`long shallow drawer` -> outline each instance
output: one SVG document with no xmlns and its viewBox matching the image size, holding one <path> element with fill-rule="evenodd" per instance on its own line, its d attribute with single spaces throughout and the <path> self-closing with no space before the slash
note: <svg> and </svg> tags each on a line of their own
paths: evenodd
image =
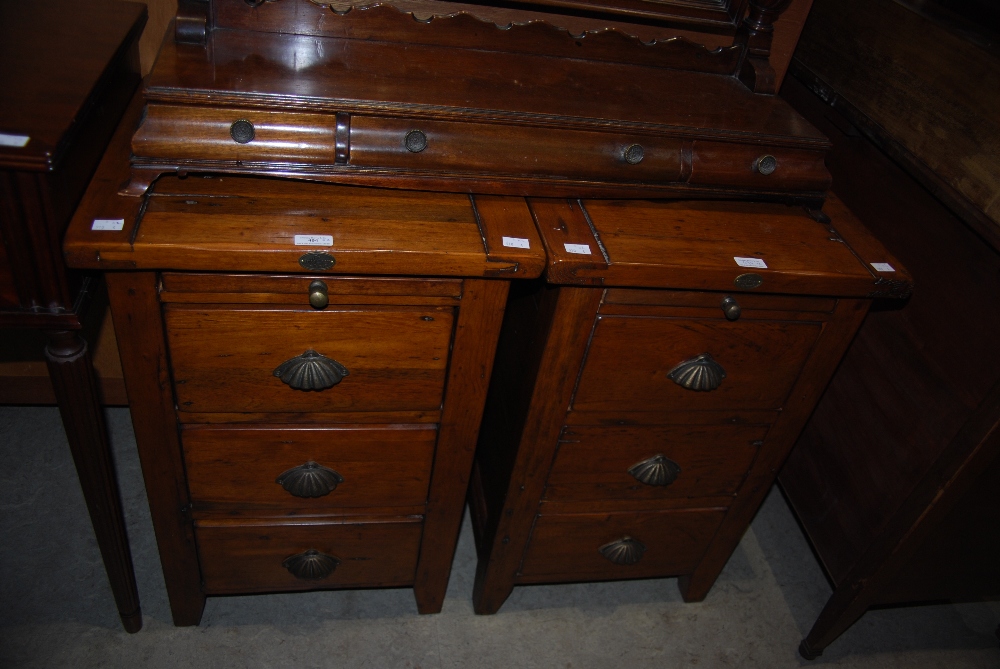
<svg viewBox="0 0 1000 669">
<path fill-rule="evenodd" d="M 452 308 L 389 307 L 371 308 L 330 307 L 321 311 L 273 307 L 233 307 L 203 308 L 167 305 L 165 316 L 178 405 L 183 412 L 310 412 L 424 410 L 438 409 L 441 404 L 454 316 Z M 323 383 L 341 377 L 334 385 L 318 390 L 294 388 L 317 364 L 328 369 L 331 363 L 318 361 L 317 354 L 338 364 Z M 286 382 L 274 372 L 285 363 L 284 371 L 301 380 Z M 304 365 L 301 374 L 289 368 Z"/>
<path fill-rule="evenodd" d="M 573 409 L 579 411 L 636 411 L 732 409 L 776 409 L 781 407 L 823 328 L 819 322 L 769 321 L 681 318 L 599 316 L 573 403 Z"/>
<path fill-rule="evenodd" d="M 348 587 L 403 586 L 413 584 L 422 529 L 422 520 L 419 516 L 381 520 L 369 518 L 355 521 L 276 523 L 199 522 L 195 526 L 203 580 L 207 594 L 301 590 Z"/>
<path fill-rule="evenodd" d="M 675 575 L 692 572 L 725 516 L 725 509 L 714 508 L 654 512 L 556 515 L 542 515 L 537 518 L 519 575 L 522 582 L 620 579 Z"/>
<path fill-rule="evenodd" d="M 589 502 L 614 499 L 643 501 L 670 498 L 735 494 L 752 462 L 767 431 L 767 426 L 753 425 L 747 426 L 671 425 L 605 427 L 567 426 L 560 437 L 558 453 L 547 481 L 545 500 L 565 502 Z"/>
<path fill-rule="evenodd" d="M 435 425 L 419 426 L 282 427 L 247 428 L 227 426 L 185 426 L 182 437 L 190 493 L 194 512 L 260 513 L 263 509 L 278 512 L 298 510 L 303 513 L 341 508 L 419 506 L 426 502 L 437 432 Z"/>
</svg>

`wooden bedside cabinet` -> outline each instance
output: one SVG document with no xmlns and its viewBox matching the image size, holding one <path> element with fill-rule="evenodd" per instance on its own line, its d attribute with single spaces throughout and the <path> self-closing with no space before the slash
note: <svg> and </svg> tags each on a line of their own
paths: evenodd
<svg viewBox="0 0 1000 669">
<path fill-rule="evenodd" d="M 905 297 L 911 288 L 907 274 L 836 199 L 829 198 L 825 214 L 783 205 L 758 203 L 529 200 L 549 255 L 546 278 L 514 287 L 505 318 L 470 489 L 470 500 L 479 556 L 474 598 L 477 613 L 495 613 L 516 584 L 678 576 L 685 601 L 703 599 L 738 543 L 875 296 Z"/>
<path fill-rule="evenodd" d="M 439 612 L 444 598 L 509 280 L 540 275 L 545 255 L 524 199 L 376 190 L 247 177 L 163 178 L 142 198 L 116 194 L 128 173 L 128 141 L 134 125 L 124 124 L 72 224 L 65 246 L 70 265 L 105 269 L 142 464 L 175 624 L 198 624 L 206 595 L 348 587 L 413 586 L 420 612 Z"/>
</svg>

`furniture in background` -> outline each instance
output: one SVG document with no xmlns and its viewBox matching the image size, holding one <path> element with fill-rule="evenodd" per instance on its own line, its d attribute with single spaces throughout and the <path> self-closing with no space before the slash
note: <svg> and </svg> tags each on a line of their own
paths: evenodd
<svg viewBox="0 0 1000 669">
<path fill-rule="evenodd" d="M 545 280 L 516 287 L 509 303 L 475 463 L 470 500 L 479 556 L 473 602 L 478 613 L 495 613 L 517 584 L 679 576 L 684 601 L 702 601 L 734 550 L 772 484 L 777 471 L 876 295 L 904 297 L 910 288 L 905 270 L 866 232 L 840 202 L 831 198 L 822 214 L 783 204 L 741 203 L 529 200 L 549 257 Z"/>
<path fill-rule="evenodd" d="M 97 284 L 92 277 L 66 269 L 61 250 L 63 233 L 140 78 L 137 45 L 146 17 L 145 6 L 123 2 L 96 2 L 84 4 L 62 0 L 42 2 L 2 2 L 0 10 L 0 168 L 0 328 L 26 330 L 32 334 L 4 337 L 22 342 L 43 342 L 52 395 L 58 406 L 123 625 L 131 633 L 141 628 L 141 614 L 116 478 L 90 352 L 80 333 Z M 48 401 L 48 384 L 4 385 L 3 401 Z M 118 402 L 124 400 L 114 387 L 104 389 Z"/>
<path fill-rule="evenodd" d="M 834 592 L 799 649 L 804 658 L 815 658 L 870 607 L 941 600 L 972 601 L 1000 596 L 1000 351 L 995 344 L 1000 322 L 1000 115 L 1000 57 L 983 30 L 996 25 L 997 7 L 964 2 L 965 8 L 993 13 L 994 20 L 972 24 L 932 3 L 919 3 L 920 14 L 901 3 L 885 0 L 836 2 L 817 0 L 782 94 L 834 142 L 828 160 L 834 190 L 914 275 L 915 293 L 905 309 L 880 308 L 871 312 L 780 474 L 779 481 L 834 585 Z"/>
</svg>

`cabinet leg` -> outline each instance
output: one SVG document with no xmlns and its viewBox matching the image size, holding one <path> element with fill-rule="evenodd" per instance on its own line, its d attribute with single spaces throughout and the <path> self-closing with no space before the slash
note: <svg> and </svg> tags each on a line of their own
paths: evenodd
<svg viewBox="0 0 1000 669">
<path fill-rule="evenodd" d="M 821 612 L 809 633 L 799 646 L 800 655 L 806 659 L 816 659 L 828 645 L 834 641 L 863 615 L 869 606 L 870 599 L 864 594 L 864 583 L 857 583 L 854 587 L 844 586 L 836 589 Z"/>
<path fill-rule="evenodd" d="M 142 616 L 119 491 L 102 409 L 98 399 L 95 376 L 87 344 L 75 330 L 50 332 L 45 352 L 50 375 L 65 430 L 106 570 L 124 628 L 132 634 L 142 628 Z"/>
<path fill-rule="evenodd" d="M 512 580 L 506 579 L 497 574 L 498 570 L 495 566 L 490 574 L 489 560 L 481 558 L 478 562 L 474 586 L 473 597 L 474 613 L 481 615 L 491 615 L 497 612 L 512 592 L 514 585 Z"/>
</svg>

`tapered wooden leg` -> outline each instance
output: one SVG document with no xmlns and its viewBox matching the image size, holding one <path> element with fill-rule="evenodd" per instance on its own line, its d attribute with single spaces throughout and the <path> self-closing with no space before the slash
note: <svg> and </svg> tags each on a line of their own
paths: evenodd
<svg viewBox="0 0 1000 669">
<path fill-rule="evenodd" d="M 50 332 L 45 353 L 56 399 L 105 567 L 124 628 L 132 634 L 142 628 L 141 610 L 117 481 L 103 414 L 98 398 L 94 371 L 87 344 L 75 330 Z"/>
<path fill-rule="evenodd" d="M 871 600 L 865 591 L 863 583 L 857 583 L 854 587 L 843 586 L 835 590 L 817 619 L 809 633 L 799 646 L 799 652 L 802 657 L 809 660 L 814 659 L 822 654 L 823 650 L 859 619 L 869 607 Z"/>
</svg>

